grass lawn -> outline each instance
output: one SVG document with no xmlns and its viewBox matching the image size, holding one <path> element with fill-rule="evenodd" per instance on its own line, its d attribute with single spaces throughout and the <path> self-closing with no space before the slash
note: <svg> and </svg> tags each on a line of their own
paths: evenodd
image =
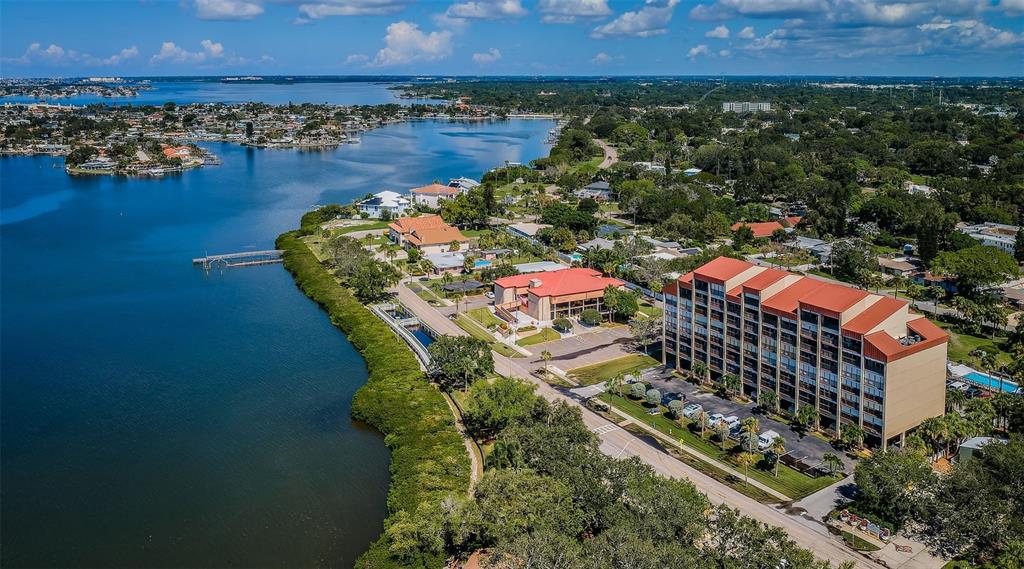
<svg viewBox="0 0 1024 569">
<path fill-rule="evenodd" d="M 731 464 L 729 450 L 738 444 L 731 440 L 727 441 L 724 449 L 715 442 L 701 438 L 699 433 L 695 433 L 664 415 L 651 416 L 647 414 L 647 408 L 641 403 L 628 398 L 604 392 L 600 398 L 635 418 L 676 439 L 707 456 L 732 467 L 736 475 L 743 479 L 744 469 Z M 751 467 L 748 472 L 749 477 L 793 499 L 800 499 L 834 483 L 838 478 L 827 476 L 812 478 L 784 465 L 780 465 L 777 477 L 774 472 Z M 710 431 L 705 436 L 710 437 Z"/>
<path fill-rule="evenodd" d="M 521 346 L 530 346 L 554 340 L 560 339 L 562 335 L 550 328 L 542 328 L 538 333 L 528 336 L 517 341 L 516 343 Z"/>
<path fill-rule="evenodd" d="M 638 311 L 652 318 L 661 316 L 664 311 L 660 308 L 656 307 L 646 302 L 639 303 L 639 307 Z"/>
<path fill-rule="evenodd" d="M 470 318 L 464 314 L 459 314 L 455 321 L 456 324 L 470 335 L 474 337 L 485 341 L 489 343 L 492 350 L 507 357 L 525 357 L 512 348 L 498 341 L 489 333 L 478 325 Z"/>
<path fill-rule="evenodd" d="M 877 545 L 862 538 L 850 532 L 844 531 L 841 534 L 844 542 L 851 548 L 857 551 L 876 551 L 880 549 Z"/>
<path fill-rule="evenodd" d="M 971 351 L 979 349 L 996 354 L 997 362 L 1001 365 L 1008 365 L 1012 363 L 1011 355 L 1003 350 L 1000 346 L 1004 345 L 1005 339 L 997 336 L 995 339 L 960 333 L 954 330 L 951 324 L 932 320 L 936 325 L 945 330 L 951 335 L 948 347 L 948 358 L 953 361 L 963 363 L 970 363 L 973 358 L 969 355 Z"/>
<path fill-rule="evenodd" d="M 597 364 L 569 370 L 569 375 L 582 385 L 591 385 L 604 381 L 621 373 L 631 374 L 653 366 L 659 365 L 661 362 L 645 354 L 634 354 Z"/>
<path fill-rule="evenodd" d="M 384 221 L 375 221 L 373 222 L 363 223 L 342 227 L 332 230 L 332 234 L 344 234 L 359 231 L 386 229 L 390 222 Z"/>
<path fill-rule="evenodd" d="M 499 327 L 503 325 L 504 322 L 491 313 L 487 307 L 474 308 L 466 313 L 474 320 L 485 328 L 489 328 L 493 326 Z"/>
</svg>

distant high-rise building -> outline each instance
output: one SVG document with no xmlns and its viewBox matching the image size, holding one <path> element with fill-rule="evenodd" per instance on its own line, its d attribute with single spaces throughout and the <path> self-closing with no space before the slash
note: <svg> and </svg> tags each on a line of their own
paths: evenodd
<svg viewBox="0 0 1024 569">
<path fill-rule="evenodd" d="M 771 103 L 767 102 L 724 102 L 722 105 L 723 112 L 744 112 L 742 113 L 752 112 L 771 111 Z"/>
<path fill-rule="evenodd" d="M 743 394 L 755 398 L 766 391 L 774 392 L 781 408 L 791 413 L 806 405 L 816 409 L 822 427 L 838 432 L 846 425 L 858 425 L 870 443 L 884 445 L 900 438 L 927 418 L 944 414 L 948 334 L 924 317 L 910 311 L 906 301 L 721 256 L 665 286 L 664 363 L 670 367 L 692 370 L 697 362 L 704 365 L 714 380 L 728 374 L 739 377 Z"/>
</svg>

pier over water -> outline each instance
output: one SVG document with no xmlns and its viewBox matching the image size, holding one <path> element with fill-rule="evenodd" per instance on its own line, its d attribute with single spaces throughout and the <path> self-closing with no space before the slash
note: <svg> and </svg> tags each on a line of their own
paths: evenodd
<svg viewBox="0 0 1024 569">
<path fill-rule="evenodd" d="M 270 264 L 283 262 L 283 250 L 263 250 L 261 251 L 242 252 L 207 256 L 193 259 L 192 261 L 194 265 L 201 265 L 205 271 L 215 266 L 230 267 L 237 267 Z"/>
</svg>

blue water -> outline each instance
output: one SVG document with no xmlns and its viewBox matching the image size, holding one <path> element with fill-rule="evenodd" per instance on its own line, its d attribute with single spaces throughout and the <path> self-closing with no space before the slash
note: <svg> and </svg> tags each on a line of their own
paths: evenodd
<svg viewBox="0 0 1024 569">
<path fill-rule="evenodd" d="M 399 98 L 400 91 L 386 89 L 394 84 L 361 82 L 275 84 L 271 83 L 226 83 L 204 80 L 180 80 L 176 81 L 155 81 L 150 84 L 155 89 L 139 91 L 136 97 L 108 98 L 87 94 L 72 97 L 52 98 L 48 102 L 70 105 L 86 105 L 96 103 L 116 105 L 130 104 L 135 105 L 159 105 L 170 100 L 178 104 L 223 102 L 228 103 L 260 102 L 270 104 L 282 104 L 308 102 L 346 105 L 436 103 L 441 101 Z M 0 97 L 0 103 L 21 103 L 38 102 L 39 98 L 27 96 Z"/>
<path fill-rule="evenodd" d="M 489 267 L 493 264 L 490 260 L 479 259 L 474 262 L 474 269 L 478 269 L 482 268 Z"/>
<path fill-rule="evenodd" d="M 351 394 L 367 379 L 363 361 L 318 308 L 298 291 L 280 264 L 205 274 L 189 262 L 200 254 L 271 248 L 275 235 L 293 227 L 312 204 L 343 201 L 387 188 L 403 189 L 463 175 L 474 177 L 504 160 L 527 161 L 548 152 L 542 142 L 551 124 L 541 120 L 487 123 L 422 122 L 396 125 L 365 134 L 362 143 L 322 152 L 246 149 L 221 143 L 208 146 L 225 164 L 158 179 L 66 176 L 58 159 L 47 157 L 0 158 L 0 445 L 4 474 L 0 490 L 0 565 L 7 567 L 348 567 L 378 534 L 384 517 L 389 455 L 379 434 L 350 421 Z"/>
<path fill-rule="evenodd" d="M 1008 393 L 1015 393 L 1018 388 L 1017 384 L 1008 380 L 1001 381 L 997 378 L 978 372 L 969 372 L 965 377 L 971 382 L 995 391 L 1000 391 Z"/>
</svg>

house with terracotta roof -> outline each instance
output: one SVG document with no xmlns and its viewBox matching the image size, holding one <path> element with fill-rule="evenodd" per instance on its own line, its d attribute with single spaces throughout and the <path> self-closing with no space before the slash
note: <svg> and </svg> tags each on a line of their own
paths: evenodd
<svg viewBox="0 0 1024 569">
<path fill-rule="evenodd" d="M 406 248 L 416 248 L 426 255 L 464 249 L 469 240 L 457 228 L 445 223 L 440 215 L 427 215 L 416 217 L 400 217 L 388 225 L 388 234 L 391 241 Z M 459 247 L 452 248 L 453 243 L 457 243 Z"/>
<path fill-rule="evenodd" d="M 463 192 L 460 188 L 445 185 L 437 183 L 433 183 L 428 185 L 411 189 L 410 194 L 412 202 L 419 205 L 423 205 L 432 209 L 436 209 L 440 207 L 440 202 L 449 199 L 453 199 Z"/>
<path fill-rule="evenodd" d="M 751 223 L 743 222 L 737 222 L 731 226 L 731 231 L 736 232 L 740 227 L 747 226 L 752 230 L 754 238 L 769 238 L 775 231 L 781 229 L 791 233 L 793 227 L 800 222 L 802 218 L 794 216 L 795 217 L 788 217 L 783 220 L 779 220 L 766 222 L 755 222 Z"/>
<path fill-rule="evenodd" d="M 721 256 L 665 286 L 664 364 L 680 369 L 692 369 L 697 362 L 705 365 L 713 379 L 728 374 L 739 377 L 744 395 L 754 398 L 767 391 L 775 393 L 781 408 L 791 413 L 804 406 L 814 406 L 820 418 L 820 427 L 839 435 L 846 424 L 861 427 L 868 441 L 883 446 L 900 440 L 924 420 L 945 413 L 945 387 L 948 334 L 921 315 L 910 311 L 908 302 L 828 281 L 755 265 Z"/>
<path fill-rule="evenodd" d="M 566 268 L 560 270 L 522 274 L 501 278 L 494 281 L 494 302 L 496 306 L 511 311 L 522 311 L 532 318 L 542 322 L 549 322 L 561 317 L 576 317 L 586 309 L 594 309 L 606 315 L 610 312 L 604 305 L 604 291 L 609 285 L 619 289 L 625 286 L 620 280 L 603 276 L 601 272 L 586 268 Z"/>
</svg>

